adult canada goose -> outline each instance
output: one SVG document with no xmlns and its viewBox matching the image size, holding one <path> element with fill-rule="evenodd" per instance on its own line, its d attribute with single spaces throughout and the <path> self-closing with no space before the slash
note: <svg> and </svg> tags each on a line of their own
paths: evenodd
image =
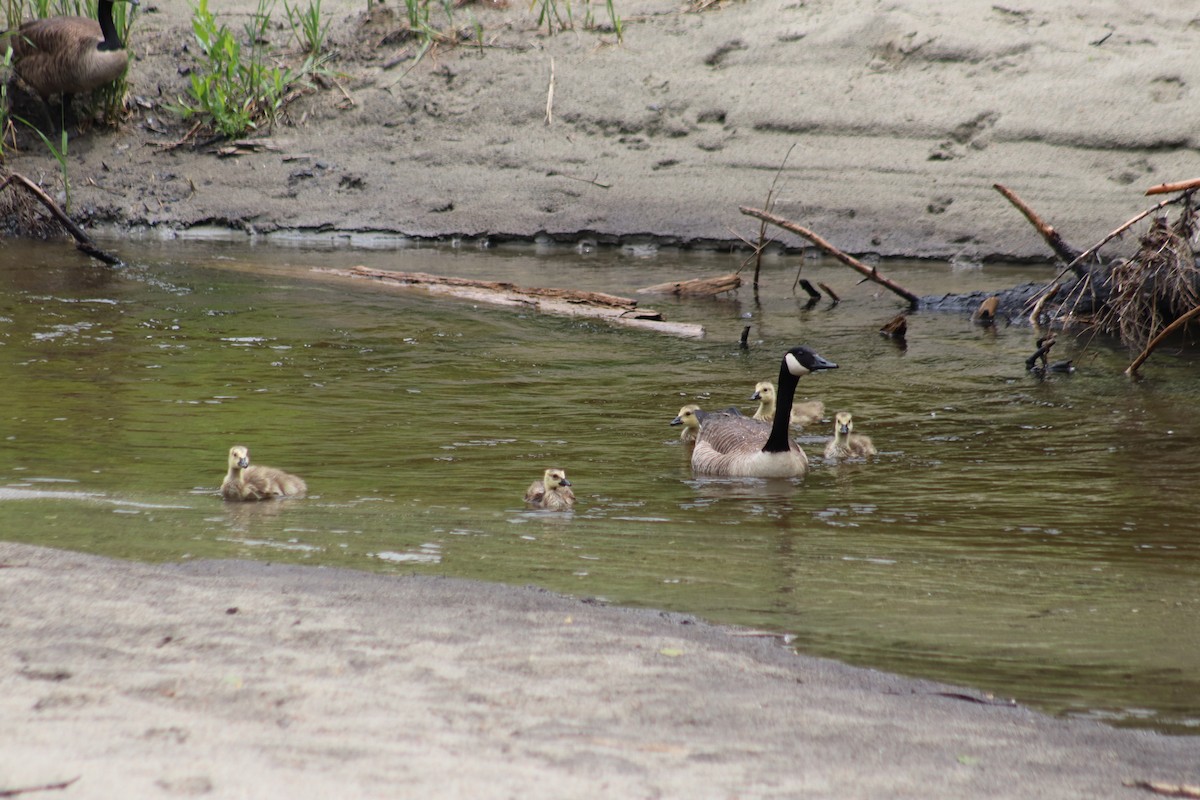
<svg viewBox="0 0 1200 800">
<path fill-rule="evenodd" d="M 524 496 L 525 502 L 535 508 L 551 511 L 562 511 L 569 510 L 574 506 L 575 498 L 570 482 L 567 478 L 564 470 L 555 468 L 545 469 L 542 480 L 534 481 L 527 490 Z"/>
<path fill-rule="evenodd" d="M 762 381 L 755 385 L 755 390 L 750 399 L 759 401 L 759 407 L 754 415 L 754 419 L 770 422 L 774 420 L 777 400 L 774 385 L 769 381 Z M 798 403 L 794 402 L 789 423 L 799 427 L 804 427 L 820 420 L 824 415 L 824 404 L 820 401 L 809 401 Z"/>
<path fill-rule="evenodd" d="M 8 36 L 15 71 L 41 98 L 48 108 L 48 98 L 55 94 L 61 95 L 63 115 L 67 114 L 73 95 L 94 90 L 119 78 L 128 66 L 128 53 L 118 33 L 112 14 L 113 0 L 99 0 L 97 7 L 97 20 L 76 16 L 57 16 L 26 22 Z M 137 6 L 139 0 L 123 0 Z"/>
<path fill-rule="evenodd" d="M 838 367 L 806 346 L 792 348 L 784 356 L 780 367 L 778 405 L 774 421 L 770 423 L 739 416 L 714 415 L 704 418 L 691 460 L 693 471 L 702 474 L 742 477 L 790 477 L 803 475 L 807 469 L 808 460 L 802 449 L 789 435 L 788 426 L 795 390 L 800 377 L 816 370 L 833 369 Z"/>
<path fill-rule="evenodd" d="M 299 477 L 274 468 L 256 465 L 250 465 L 248 448 L 236 444 L 229 451 L 228 470 L 221 487 L 221 493 L 225 500 L 253 501 L 287 497 L 298 497 L 306 493 L 307 487 L 305 481 Z"/>
<path fill-rule="evenodd" d="M 838 412 L 835 417 L 834 436 L 827 444 L 824 451 L 825 459 L 861 457 L 875 455 L 877 451 L 870 438 L 864 435 L 853 433 L 853 421 L 851 412 Z"/>
</svg>

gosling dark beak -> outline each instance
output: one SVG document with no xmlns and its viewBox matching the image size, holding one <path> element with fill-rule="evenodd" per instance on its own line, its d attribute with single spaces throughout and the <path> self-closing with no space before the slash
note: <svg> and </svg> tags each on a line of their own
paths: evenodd
<svg viewBox="0 0 1200 800">
<path fill-rule="evenodd" d="M 675 426 L 683 424 L 682 420 L 678 415 L 668 424 Z"/>
<path fill-rule="evenodd" d="M 759 391 L 755 391 L 750 398 L 750 400 L 759 400 L 760 398 L 760 393 Z"/>
<path fill-rule="evenodd" d="M 240 458 L 237 463 L 239 468 L 243 469 L 249 467 L 249 462 L 248 458 Z"/>
<path fill-rule="evenodd" d="M 844 434 L 848 434 L 849 432 L 849 427 L 845 425 L 841 425 L 840 427 L 839 425 L 839 433 Z"/>
<path fill-rule="evenodd" d="M 564 486 L 570 487 L 572 485 L 570 481 L 564 478 L 559 483 L 559 485 Z"/>
</svg>

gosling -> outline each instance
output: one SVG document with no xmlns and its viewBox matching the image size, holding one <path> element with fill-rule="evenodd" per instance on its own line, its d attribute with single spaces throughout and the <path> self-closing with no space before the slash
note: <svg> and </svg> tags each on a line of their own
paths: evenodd
<svg viewBox="0 0 1200 800">
<path fill-rule="evenodd" d="M 524 499 L 527 504 L 534 508 L 550 511 L 567 511 L 572 509 L 575 502 L 575 496 L 564 470 L 556 468 L 545 469 L 542 480 L 534 481 L 525 492 Z"/>
<path fill-rule="evenodd" d="M 829 459 L 863 457 L 875 455 L 877 451 L 870 438 L 864 435 L 853 433 L 853 421 L 851 412 L 840 412 L 835 415 L 834 436 L 827 444 L 824 451 L 824 458 Z"/>
<path fill-rule="evenodd" d="M 755 390 L 750 399 L 759 401 L 759 406 L 753 417 L 756 420 L 769 422 L 773 421 L 776 410 L 777 397 L 774 384 L 770 381 L 762 381 L 755 385 Z M 804 427 L 818 421 L 824 417 L 824 405 L 822 401 L 794 402 L 790 417 L 790 424 L 799 427 Z"/>
<path fill-rule="evenodd" d="M 690 404 L 682 407 L 675 418 L 668 424 L 683 426 L 680 437 L 684 443 L 694 443 L 698 436 L 701 426 L 704 412 L 696 404 Z"/>
<path fill-rule="evenodd" d="M 250 466 L 248 447 L 236 445 L 229 450 L 228 470 L 221 487 L 221 495 L 227 501 L 253 501 L 302 496 L 308 491 L 305 481 L 299 477 L 274 468 L 256 465 Z"/>
</svg>

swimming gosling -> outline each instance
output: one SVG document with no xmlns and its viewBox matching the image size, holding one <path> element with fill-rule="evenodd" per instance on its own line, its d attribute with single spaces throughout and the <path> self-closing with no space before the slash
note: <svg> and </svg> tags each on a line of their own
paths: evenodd
<svg viewBox="0 0 1200 800">
<path fill-rule="evenodd" d="M 221 495 L 225 500 L 236 501 L 253 501 L 302 496 L 308 491 L 305 481 L 299 477 L 275 468 L 249 464 L 249 450 L 240 444 L 229 449 L 228 470 L 221 487 Z"/>
<path fill-rule="evenodd" d="M 770 422 L 774 419 L 777 402 L 775 388 L 771 381 L 762 381 L 755 385 L 755 390 L 750 399 L 759 401 L 759 406 L 754 415 L 754 419 Z M 824 415 L 824 404 L 820 401 L 808 401 L 798 403 L 794 402 L 790 418 L 790 424 L 800 427 L 804 427 L 820 420 Z"/>
<path fill-rule="evenodd" d="M 575 502 L 575 498 L 570 482 L 567 478 L 564 470 L 555 468 L 545 469 L 542 480 L 534 481 L 525 492 L 524 499 L 526 503 L 535 508 L 550 511 L 564 511 L 571 510 Z"/>
<path fill-rule="evenodd" d="M 74 94 L 88 92 L 115 81 L 124 74 L 129 61 L 128 52 L 120 38 L 112 14 L 113 0 L 99 0 L 97 7 L 97 20 L 78 16 L 57 16 L 26 22 L 7 37 L 12 49 L 13 70 L 42 98 L 49 118 L 48 97 L 61 94 L 64 117 Z M 138 5 L 138 0 L 127 0 L 132 5 Z"/>
<path fill-rule="evenodd" d="M 838 365 L 824 358 L 807 346 L 793 348 L 785 354 L 780 365 L 778 407 L 772 423 L 731 415 L 712 415 L 703 420 L 691 461 L 693 471 L 700 474 L 739 477 L 794 477 L 803 475 L 807 471 L 808 461 L 806 454 L 790 436 L 788 428 L 795 390 L 800 377 L 818 370 L 836 369 Z"/>
<path fill-rule="evenodd" d="M 669 424 L 673 426 L 678 425 L 683 425 L 680 437 L 684 443 L 694 443 L 700 431 L 703 413 L 698 405 L 690 404 L 682 407 L 675 418 Z"/>
<path fill-rule="evenodd" d="M 825 459 L 864 457 L 875 455 L 877 451 L 870 438 L 864 435 L 853 433 L 853 421 L 851 412 L 838 412 L 835 417 L 834 436 L 827 444 L 824 451 Z"/>
</svg>

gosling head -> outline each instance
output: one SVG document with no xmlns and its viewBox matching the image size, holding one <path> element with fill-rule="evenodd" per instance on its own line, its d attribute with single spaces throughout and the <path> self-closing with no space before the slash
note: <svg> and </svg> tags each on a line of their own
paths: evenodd
<svg viewBox="0 0 1200 800">
<path fill-rule="evenodd" d="M 840 436 L 847 436 L 852 432 L 853 428 L 852 414 L 849 412 L 838 412 L 835 417 L 835 433 Z"/>
<path fill-rule="evenodd" d="M 678 414 L 669 424 L 673 426 L 682 425 L 689 429 L 694 429 L 698 430 L 701 424 L 700 414 L 700 406 L 693 404 L 683 406 L 679 411 Z"/>
<path fill-rule="evenodd" d="M 570 487 L 572 484 L 567 478 L 564 470 L 556 468 L 545 469 L 543 480 L 544 487 L 548 491 L 555 489 L 561 486 Z"/>
<path fill-rule="evenodd" d="M 788 372 L 797 378 L 814 371 L 839 368 L 837 364 L 826 359 L 807 346 L 801 346 L 789 350 L 785 355 L 784 360 Z"/>
<path fill-rule="evenodd" d="M 775 399 L 775 388 L 773 383 L 769 381 L 761 381 L 755 385 L 755 390 L 750 399 L 753 400 L 759 400 L 768 406 L 773 406 Z"/>
<path fill-rule="evenodd" d="M 230 448 L 228 461 L 231 468 L 244 469 L 249 466 L 249 450 L 244 446 L 236 445 Z"/>
</svg>

